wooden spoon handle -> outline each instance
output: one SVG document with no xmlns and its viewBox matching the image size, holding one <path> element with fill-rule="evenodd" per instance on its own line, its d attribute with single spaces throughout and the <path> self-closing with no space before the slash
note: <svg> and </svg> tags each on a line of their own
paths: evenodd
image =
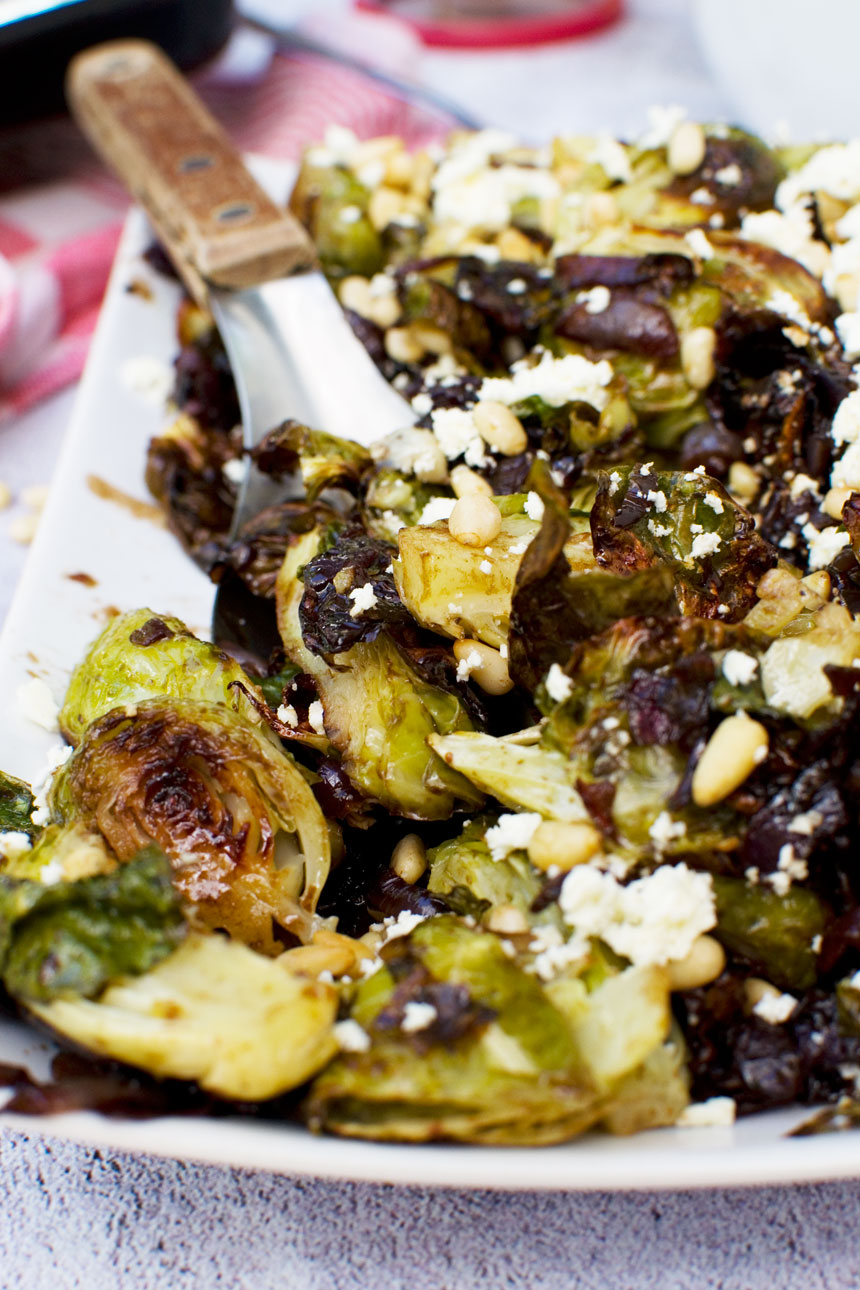
<svg viewBox="0 0 860 1290">
<path fill-rule="evenodd" d="M 96 150 L 141 203 L 190 291 L 202 303 L 206 302 L 208 285 L 238 288 L 252 286 L 315 265 L 314 249 L 305 231 L 292 216 L 278 208 L 249 173 L 239 153 L 171 61 L 153 44 L 140 40 L 119 40 L 97 46 L 78 55 L 70 64 L 66 89 L 71 110 Z"/>
</svg>

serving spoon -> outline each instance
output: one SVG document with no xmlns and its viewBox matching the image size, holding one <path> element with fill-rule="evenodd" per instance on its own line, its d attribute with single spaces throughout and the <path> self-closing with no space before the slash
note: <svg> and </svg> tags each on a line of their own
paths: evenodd
<svg viewBox="0 0 860 1290">
<path fill-rule="evenodd" d="M 368 446 L 388 433 L 415 423 L 412 408 L 385 380 L 352 330 L 317 261 L 309 236 L 289 212 L 279 209 L 246 168 L 240 154 L 171 61 L 157 46 L 143 40 L 121 40 L 99 45 L 78 55 L 70 64 L 66 88 L 70 109 L 91 143 L 142 206 L 191 296 L 212 312 L 227 353 L 238 394 L 246 457 L 229 537 L 266 506 L 298 490 L 287 481 L 275 485 L 255 467 L 247 453 L 271 430 L 289 417 Z M 216 643 L 261 648 L 260 631 L 272 634 L 272 604 L 252 595 L 238 577 L 227 575 L 219 585 L 212 619 Z"/>
</svg>

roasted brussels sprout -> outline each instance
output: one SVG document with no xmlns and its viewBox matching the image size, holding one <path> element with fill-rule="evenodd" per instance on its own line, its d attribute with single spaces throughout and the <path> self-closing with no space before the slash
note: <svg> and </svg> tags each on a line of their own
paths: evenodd
<svg viewBox="0 0 860 1290">
<path fill-rule="evenodd" d="M 242 689 L 255 688 L 238 663 L 216 647 L 193 636 L 179 619 L 157 615 L 147 608 L 119 615 L 111 620 L 73 672 L 59 718 L 62 731 L 72 743 L 77 744 L 90 724 L 111 710 L 161 696 L 196 699 L 226 705 L 258 724 L 260 719 L 245 698 Z"/>
<path fill-rule="evenodd" d="M 88 727 L 80 745 L 52 785 L 49 802 L 55 818 L 101 833 L 116 856 L 123 862 L 153 842 L 171 859 L 177 891 L 194 906 L 194 918 L 206 926 L 223 929 L 264 953 L 278 952 L 272 922 L 305 939 L 309 935 L 317 899 L 327 876 L 330 860 L 329 830 L 310 787 L 291 756 L 225 706 L 196 700 L 157 699 L 113 710 Z"/>
<path fill-rule="evenodd" d="M 36 830 L 31 818 L 33 803 L 33 796 L 28 785 L 16 778 L 0 772 L 0 833 L 8 831 L 32 836 Z"/>
<path fill-rule="evenodd" d="M 288 552 L 278 580 L 278 617 L 286 654 L 315 681 L 324 713 L 325 732 L 351 781 L 365 794 L 397 814 L 426 819 L 446 819 L 458 803 L 476 807 L 481 797 L 463 777 L 449 770 L 428 746 L 428 735 L 471 727 L 471 722 L 457 695 L 423 681 L 385 632 L 336 655 L 331 664 L 307 647 L 300 626 L 300 608 L 306 588 L 299 573 L 320 551 L 323 535 L 317 531 L 298 540 Z"/>
<path fill-rule="evenodd" d="M 337 1000 L 335 988 L 289 971 L 282 963 L 264 958 L 240 943 L 216 936 L 191 933 L 178 948 L 145 974 L 113 981 L 96 1000 L 62 997 L 28 1004 L 33 1015 L 60 1035 L 92 1052 L 137 1066 L 159 1077 L 192 1080 L 221 1097 L 249 1101 L 265 1100 L 301 1084 L 321 1068 L 337 1049 L 333 1031 Z"/>
</svg>

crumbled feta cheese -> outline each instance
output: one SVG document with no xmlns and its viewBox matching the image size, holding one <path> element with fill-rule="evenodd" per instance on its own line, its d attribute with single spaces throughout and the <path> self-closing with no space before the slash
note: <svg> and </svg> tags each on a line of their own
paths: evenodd
<svg viewBox="0 0 860 1290">
<path fill-rule="evenodd" d="M 436 1008 L 431 1003 L 418 1001 L 407 1001 L 403 1011 L 403 1018 L 400 1029 L 406 1033 L 414 1033 L 427 1029 L 437 1019 L 438 1013 Z"/>
<path fill-rule="evenodd" d="M 695 537 L 691 547 L 691 556 L 695 559 L 701 558 L 712 555 L 718 551 L 721 545 L 721 539 L 719 535 L 715 533 L 704 533 Z"/>
<path fill-rule="evenodd" d="M 411 406 L 418 416 L 422 417 L 432 412 L 433 408 L 433 401 L 429 394 L 422 390 L 414 396 L 411 401 Z"/>
<path fill-rule="evenodd" d="M 573 682 L 562 670 L 558 663 L 554 662 L 550 667 L 545 680 L 546 691 L 551 699 L 558 703 L 564 702 L 573 693 Z"/>
<path fill-rule="evenodd" d="M 33 678 L 18 685 L 16 692 L 16 700 L 18 708 L 22 715 L 35 724 L 48 731 L 55 733 L 58 729 L 58 718 L 59 708 L 48 685 L 41 678 Z"/>
<path fill-rule="evenodd" d="M 480 562 L 479 567 L 480 571 L 486 574 L 491 574 L 493 569 L 492 563 L 489 560 L 485 559 Z"/>
<path fill-rule="evenodd" d="M 672 104 L 670 105 L 652 105 L 647 108 L 648 129 L 637 140 L 641 149 L 656 149 L 666 147 L 680 124 L 687 118 L 687 110 L 680 105 Z"/>
<path fill-rule="evenodd" d="M 789 993 L 772 993 L 768 991 L 757 1001 L 752 1010 L 755 1015 L 771 1025 L 778 1025 L 787 1021 L 794 1011 L 798 1000 Z"/>
<path fill-rule="evenodd" d="M 289 705 L 281 704 L 277 710 L 277 717 L 283 724 L 295 729 L 298 725 L 298 718 L 296 710 L 293 705 Z"/>
<path fill-rule="evenodd" d="M 587 313 L 594 315 L 604 312 L 609 306 L 611 302 L 611 293 L 605 285 L 597 285 L 589 289 L 581 292 L 577 296 L 577 303 L 583 304 Z"/>
<path fill-rule="evenodd" d="M 804 165 L 781 182 L 776 192 L 776 204 L 780 210 L 786 210 L 795 204 L 802 195 L 822 190 L 844 201 L 855 202 L 860 195 L 860 140 L 855 139 L 847 143 L 835 143 L 819 148 Z"/>
<path fill-rule="evenodd" d="M 830 260 L 830 253 L 826 245 L 816 238 L 811 210 L 804 201 L 793 206 L 784 213 L 773 210 L 749 213 L 744 216 L 741 226 L 741 237 L 772 248 L 801 263 L 811 272 L 819 277 L 827 270 Z"/>
<path fill-rule="evenodd" d="M 472 672 L 481 666 L 482 662 L 482 656 L 475 650 L 471 650 L 467 655 L 459 660 L 457 664 L 456 675 L 457 680 L 464 682 L 468 680 Z"/>
<path fill-rule="evenodd" d="M 312 729 L 319 735 L 325 735 L 324 714 L 324 709 L 321 701 L 315 700 L 309 705 L 308 714 L 308 721 Z"/>
<path fill-rule="evenodd" d="M 736 1104 L 733 1098 L 726 1096 L 716 1096 L 699 1103 L 691 1103 L 682 1112 L 676 1122 L 676 1126 L 684 1128 L 729 1127 L 734 1124 L 736 1116 Z"/>
<path fill-rule="evenodd" d="M 612 471 L 609 477 L 609 483 L 608 492 L 609 496 L 614 496 L 617 492 L 621 482 L 621 474 L 617 471 Z"/>
<path fill-rule="evenodd" d="M 537 493 L 533 491 L 529 491 L 524 506 L 525 513 L 534 521 L 539 522 L 542 520 L 544 514 L 545 506 L 543 501 Z"/>
<path fill-rule="evenodd" d="M 700 186 L 690 194 L 690 200 L 693 204 L 705 206 L 712 205 L 715 200 L 714 196 L 708 188 L 704 186 Z"/>
<path fill-rule="evenodd" d="M 547 351 L 543 351 L 536 365 L 525 359 L 513 364 L 510 377 L 485 379 L 480 387 L 479 399 L 501 402 L 510 405 L 531 397 L 538 397 L 550 406 L 557 407 L 573 401 L 585 402 L 602 412 L 606 406 L 609 396 L 605 387 L 612 381 L 613 371 L 607 359 L 594 363 L 578 354 L 569 354 L 557 359 Z"/>
<path fill-rule="evenodd" d="M 509 293 L 516 295 L 525 293 L 527 286 L 526 282 L 521 278 L 512 278 L 507 284 L 506 288 Z"/>
<path fill-rule="evenodd" d="M 764 307 L 784 318 L 795 323 L 804 330 L 808 330 L 810 326 L 810 320 L 798 300 L 787 291 L 783 289 L 774 289 L 766 300 Z"/>
<path fill-rule="evenodd" d="M 685 243 L 696 257 L 705 260 L 713 258 L 715 253 L 714 249 L 703 230 L 699 228 L 695 228 L 685 234 Z"/>
<path fill-rule="evenodd" d="M 359 1053 L 369 1051 L 371 1044 L 370 1036 L 358 1022 L 351 1018 L 335 1023 L 333 1030 L 334 1037 L 342 1051 Z"/>
<path fill-rule="evenodd" d="M 686 832 L 686 824 L 682 821 L 675 821 L 669 812 L 665 810 L 658 815 L 649 828 L 649 835 L 658 851 L 663 849 L 673 841 L 684 836 Z"/>
<path fill-rule="evenodd" d="M 8 861 L 14 861 L 18 859 L 31 849 L 32 844 L 29 835 L 22 831 L 8 830 L 0 833 L 0 857 Z"/>
<path fill-rule="evenodd" d="M 222 473 L 229 482 L 236 486 L 240 485 L 244 481 L 247 471 L 247 462 L 242 458 L 236 458 L 234 457 L 227 460 L 222 467 Z"/>
<path fill-rule="evenodd" d="M 580 865 L 569 872 L 562 885 L 558 902 L 565 920 L 580 936 L 598 937 L 637 966 L 660 964 L 684 958 L 698 936 L 715 925 L 716 915 L 711 875 L 690 870 L 683 863 L 675 866 L 663 865 L 651 874 L 622 887 L 611 874 L 603 873 L 589 865 Z"/>
<path fill-rule="evenodd" d="M 432 428 L 438 443 L 448 460 L 452 460 L 464 454 L 474 439 L 479 438 L 472 414 L 469 410 L 462 408 L 440 408 L 432 412 L 431 418 Z"/>
<path fill-rule="evenodd" d="M 162 407 L 170 394 L 174 381 L 174 369 L 162 360 L 153 356 L 138 356 L 126 360 L 121 364 L 119 374 L 121 383 L 145 402 L 154 406 Z"/>
<path fill-rule="evenodd" d="M 740 650 L 730 649 L 724 656 L 721 669 L 724 676 L 732 686 L 745 686 L 752 683 L 758 670 L 758 659 Z"/>
<path fill-rule="evenodd" d="M 378 599 L 373 589 L 372 583 L 368 581 L 360 587 L 354 588 L 349 592 L 349 599 L 354 602 L 349 612 L 350 617 L 355 618 L 371 609 L 378 603 Z"/>
<path fill-rule="evenodd" d="M 663 537 L 671 535 L 673 529 L 668 525 L 662 525 L 650 518 L 647 523 L 647 527 L 652 534 L 657 537 Z"/>
<path fill-rule="evenodd" d="M 422 511 L 418 523 L 422 525 L 429 525 L 441 520 L 448 520 L 456 502 L 455 498 L 440 497 L 433 498 L 427 502 Z"/>
<path fill-rule="evenodd" d="M 449 150 L 437 168 L 432 181 L 434 214 L 437 222 L 450 222 L 455 228 L 480 229 L 489 232 L 499 232 L 509 224 L 513 206 L 526 197 L 555 198 L 561 193 L 558 180 L 546 167 L 515 165 L 502 159 L 516 144 L 515 137 L 500 130 L 488 129 L 466 135 Z"/>
<path fill-rule="evenodd" d="M 810 571 L 827 567 L 841 550 L 850 544 L 850 536 L 841 526 L 831 526 L 818 531 L 811 522 L 803 525 L 801 532 L 808 545 L 808 559 Z"/>
<path fill-rule="evenodd" d="M 513 851 L 527 848 L 532 837 L 542 821 L 542 816 L 536 812 L 503 813 L 495 825 L 486 830 L 485 840 L 490 850 L 491 858 L 496 861 L 504 859 Z"/>
<path fill-rule="evenodd" d="M 860 312 L 851 311 L 841 314 L 835 321 L 835 328 L 847 359 L 853 361 L 860 357 Z"/>
<path fill-rule="evenodd" d="M 785 844 L 780 848 L 777 865 L 777 870 L 765 879 L 778 895 L 783 896 L 790 890 L 794 881 L 804 881 L 808 876 L 808 866 L 805 860 L 795 855 L 794 847 L 790 844 Z"/>
<path fill-rule="evenodd" d="M 426 915 L 414 913 L 405 909 L 400 911 L 396 918 L 388 918 L 383 921 L 384 933 L 385 942 L 410 934 L 421 922 L 425 921 Z"/>
<path fill-rule="evenodd" d="M 811 837 L 823 822 L 823 816 L 820 811 L 814 809 L 797 815 L 788 823 L 788 831 L 799 835 Z"/>
<path fill-rule="evenodd" d="M 626 150 L 622 144 L 608 133 L 602 132 L 597 138 L 593 147 L 587 157 L 588 162 L 601 166 L 609 179 L 625 182 L 632 180 L 632 171 Z"/>
<path fill-rule="evenodd" d="M 65 875 L 62 863 L 58 860 L 54 859 L 43 865 L 39 872 L 39 881 L 46 886 L 53 886 L 63 881 Z"/>
<path fill-rule="evenodd" d="M 653 504 L 655 511 L 659 514 L 666 513 L 668 504 L 666 496 L 662 491 L 656 490 L 649 490 L 645 499 Z"/>
<path fill-rule="evenodd" d="M 704 500 L 704 504 L 708 506 L 717 514 L 722 514 L 724 511 L 724 505 L 722 500 L 718 494 L 710 490 L 705 496 Z"/>
<path fill-rule="evenodd" d="M 819 494 L 817 483 L 813 478 L 799 471 L 791 480 L 790 489 L 790 496 L 795 500 L 805 492 L 811 492 L 816 498 Z"/>
<path fill-rule="evenodd" d="M 714 177 L 717 182 L 722 185 L 731 187 L 736 186 L 742 182 L 743 175 L 739 164 L 732 162 L 718 169 L 714 173 Z"/>
</svg>

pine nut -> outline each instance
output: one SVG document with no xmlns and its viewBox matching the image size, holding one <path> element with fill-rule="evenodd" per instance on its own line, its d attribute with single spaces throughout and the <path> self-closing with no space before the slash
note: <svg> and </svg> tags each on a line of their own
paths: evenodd
<svg viewBox="0 0 860 1290">
<path fill-rule="evenodd" d="M 824 498 L 821 509 L 830 517 L 838 521 L 842 520 L 842 510 L 845 503 L 852 494 L 853 489 L 841 487 L 835 487 L 828 490 Z"/>
<path fill-rule="evenodd" d="M 712 735 L 695 768 L 692 781 L 692 798 L 697 805 L 705 807 L 720 802 L 738 788 L 767 756 L 769 745 L 769 737 L 765 726 L 742 713 L 725 717 Z"/>
<path fill-rule="evenodd" d="M 394 282 L 388 275 L 381 273 L 376 275 L 370 280 L 369 287 L 370 299 L 367 316 L 371 321 L 384 330 L 394 325 L 401 316 L 401 307 Z"/>
<path fill-rule="evenodd" d="M 408 327 L 392 327 L 385 333 L 384 344 L 388 356 L 397 362 L 406 364 L 418 362 L 426 353 Z"/>
<path fill-rule="evenodd" d="M 422 150 L 412 154 L 412 168 L 411 189 L 414 196 L 424 202 L 429 200 L 432 190 L 432 180 L 435 173 L 436 166 L 434 161 L 426 151 Z"/>
<path fill-rule="evenodd" d="M 422 346 L 425 351 L 438 355 L 451 352 L 452 342 L 450 337 L 444 329 L 428 322 L 422 321 L 416 321 L 408 325 L 410 332 L 418 343 Z"/>
<path fill-rule="evenodd" d="M 619 209 L 615 198 L 610 192 L 598 191 L 589 195 L 583 206 L 583 220 L 586 227 L 592 230 L 613 225 L 619 221 Z"/>
<path fill-rule="evenodd" d="M 356 959 L 352 951 L 344 947 L 321 944 L 309 944 L 285 951 L 277 960 L 291 970 L 314 975 L 327 970 L 334 976 L 340 976 L 348 973 L 356 966 Z"/>
<path fill-rule="evenodd" d="M 427 868 L 426 852 L 422 839 L 416 834 L 412 833 L 401 838 L 393 850 L 390 862 L 391 869 L 405 882 L 411 885 L 419 880 Z"/>
<path fill-rule="evenodd" d="M 670 991 L 680 991 L 691 990 L 709 984 L 720 976 L 725 966 L 726 956 L 722 945 L 714 937 L 707 935 L 700 935 L 694 942 L 689 952 L 683 959 L 669 962 L 666 969 L 669 979 Z"/>
<path fill-rule="evenodd" d="M 381 232 L 404 212 L 406 205 L 404 193 L 385 185 L 381 185 L 371 193 L 368 205 L 367 212 L 371 223 L 376 231 Z"/>
<path fill-rule="evenodd" d="M 461 498 L 456 502 L 448 521 L 450 534 L 459 542 L 468 546 L 482 547 L 491 543 L 499 534 L 501 527 L 501 515 L 498 508 L 491 499 L 481 492 L 473 492 Z"/>
<path fill-rule="evenodd" d="M 681 339 L 681 367 L 688 382 L 694 389 L 704 390 L 711 384 L 715 375 L 714 353 L 716 342 L 716 333 L 712 327 L 701 326 L 693 329 Z"/>
<path fill-rule="evenodd" d="M 496 245 L 503 260 L 531 263 L 542 261 L 543 255 L 539 247 L 524 234 L 517 229 L 509 227 L 501 231 L 496 239 Z"/>
<path fill-rule="evenodd" d="M 402 148 L 402 143 L 399 137 L 395 135 L 382 135 L 363 140 L 358 144 L 353 154 L 351 163 L 352 169 L 356 171 L 369 163 L 376 161 L 384 161 Z"/>
<path fill-rule="evenodd" d="M 738 461 L 731 464 L 728 476 L 728 489 L 733 496 L 741 505 L 748 506 L 757 496 L 761 486 L 761 481 L 756 471 L 745 462 Z"/>
<path fill-rule="evenodd" d="M 805 576 L 801 580 L 801 586 L 824 603 L 830 599 L 831 591 L 831 581 L 830 576 L 826 570 L 820 570 Z"/>
<path fill-rule="evenodd" d="M 27 545 L 31 543 L 37 530 L 40 517 L 38 512 L 32 511 L 16 517 L 10 523 L 8 529 L 8 535 L 15 542 L 21 545 Z"/>
<path fill-rule="evenodd" d="M 340 301 L 344 308 L 348 309 L 364 318 L 370 319 L 374 302 L 369 280 L 361 275 L 350 275 L 341 282 L 338 291 Z"/>
<path fill-rule="evenodd" d="M 602 851 L 602 837 L 597 828 L 588 822 L 547 821 L 541 823 L 532 836 L 527 849 L 530 861 L 536 868 L 546 871 L 554 866 L 565 872 L 580 864 L 584 863 Z"/>
<path fill-rule="evenodd" d="M 693 122 L 682 122 L 675 130 L 669 142 L 667 153 L 668 165 L 675 175 L 689 175 L 700 167 L 706 156 L 706 137 L 700 124 Z"/>
<path fill-rule="evenodd" d="M 409 190 L 412 181 L 414 170 L 413 158 L 406 150 L 400 150 L 391 153 L 385 160 L 385 184 L 403 190 Z"/>
<path fill-rule="evenodd" d="M 450 482 L 456 497 L 460 498 L 475 493 L 480 493 L 488 497 L 493 497 L 492 487 L 486 479 L 463 464 L 454 467 L 450 472 Z"/>
<path fill-rule="evenodd" d="M 500 652 L 480 641 L 466 638 L 455 642 L 453 648 L 454 655 L 458 662 L 466 659 L 474 653 L 480 657 L 481 662 L 470 669 L 470 675 L 485 692 L 494 696 L 502 695 L 509 692 L 514 686 L 509 674 L 507 661 L 501 656 Z"/>
<path fill-rule="evenodd" d="M 487 929 L 501 935 L 522 935 L 530 932 L 530 925 L 526 917 L 520 909 L 510 904 L 494 906 L 488 913 L 485 919 L 484 924 Z"/>
<path fill-rule="evenodd" d="M 508 406 L 502 403 L 489 400 L 477 402 L 473 410 L 473 421 L 478 432 L 486 443 L 506 456 L 516 455 L 524 451 L 528 444 L 528 438 L 521 422 Z"/>
</svg>

